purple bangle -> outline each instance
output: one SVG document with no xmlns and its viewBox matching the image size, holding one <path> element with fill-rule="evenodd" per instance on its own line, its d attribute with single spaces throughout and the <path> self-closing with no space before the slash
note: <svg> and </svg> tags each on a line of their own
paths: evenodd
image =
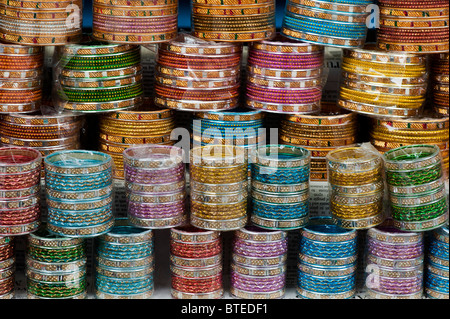
<svg viewBox="0 0 450 319">
<path fill-rule="evenodd" d="M 253 100 L 263 102 L 269 103 L 292 104 L 309 104 L 318 102 L 321 98 L 322 92 L 320 88 L 316 88 L 297 90 L 273 90 L 266 88 L 261 88 L 249 83 L 247 86 L 247 97 Z"/>
<path fill-rule="evenodd" d="M 232 270 L 231 273 L 231 285 L 237 289 L 248 292 L 268 292 L 277 291 L 285 287 L 285 274 L 274 276 L 265 277 L 263 276 L 246 276 L 238 273 Z"/>
<path fill-rule="evenodd" d="M 257 65 L 262 67 L 270 65 L 271 68 L 290 69 L 299 69 L 322 68 L 324 60 L 323 54 L 305 55 L 283 55 L 277 54 L 263 53 L 259 51 L 251 51 L 249 55 L 248 63 L 251 65 Z"/>
<path fill-rule="evenodd" d="M 233 252 L 239 255 L 249 257 L 274 257 L 284 255 L 287 251 L 287 244 L 286 240 L 282 240 L 271 242 L 254 242 L 246 241 L 238 238 L 234 240 L 233 247 Z"/>
<path fill-rule="evenodd" d="M 125 164 L 124 169 L 125 179 L 129 182 L 140 184 L 162 184 L 175 183 L 180 181 L 185 178 L 185 167 L 184 162 L 174 167 L 166 169 L 138 169 Z"/>
<path fill-rule="evenodd" d="M 169 218 L 178 216 L 182 215 L 186 213 L 186 200 L 180 200 L 180 201 L 168 203 L 154 204 L 143 203 L 135 202 L 128 202 L 128 213 L 133 216 L 137 218 L 148 219 L 156 219 Z"/>
<path fill-rule="evenodd" d="M 390 259 L 399 259 L 397 260 L 414 259 L 420 257 L 423 253 L 424 247 L 422 242 L 413 243 L 409 244 L 387 244 L 373 239 L 369 237 L 368 242 L 368 253 L 381 258 Z"/>
<path fill-rule="evenodd" d="M 399 295 L 406 295 L 415 293 L 423 289 L 423 283 L 422 276 L 416 276 L 418 277 L 404 278 L 395 278 L 379 277 L 379 288 L 373 289 L 375 290 L 384 293 Z"/>
</svg>

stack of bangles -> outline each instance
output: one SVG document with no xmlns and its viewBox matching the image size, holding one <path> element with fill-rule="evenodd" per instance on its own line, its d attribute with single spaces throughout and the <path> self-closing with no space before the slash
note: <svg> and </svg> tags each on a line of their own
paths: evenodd
<svg viewBox="0 0 450 319">
<path fill-rule="evenodd" d="M 263 228 L 281 230 L 288 230 L 301 228 L 307 224 L 309 220 L 309 193 L 310 159 L 311 155 L 309 151 L 301 147 L 282 145 L 267 145 L 258 148 L 253 155 L 251 166 L 251 174 L 252 178 L 251 189 L 252 206 L 251 219 L 254 224 Z"/>
<path fill-rule="evenodd" d="M 297 295 L 304 299 L 350 299 L 355 295 L 356 291 L 357 247 L 357 234 L 356 230 L 348 230 L 335 225 L 330 217 L 314 217 L 306 227 L 301 230 L 298 259 Z"/>
<path fill-rule="evenodd" d="M 408 145 L 420 143 L 438 146 L 441 154 L 444 176 L 448 178 L 449 174 L 449 118 L 447 117 L 432 114 L 429 114 L 418 117 L 399 119 L 373 119 L 370 131 L 371 142 L 379 152 L 384 153 L 392 149 Z"/>
<path fill-rule="evenodd" d="M 87 270 L 86 245 L 84 240 L 80 238 L 70 238 L 56 235 L 49 232 L 45 227 L 41 227 L 38 231 L 28 235 L 28 245 L 26 259 L 27 295 L 29 299 L 85 299 L 87 295 L 87 284 L 86 280 Z"/>
<path fill-rule="evenodd" d="M 93 0 L 93 37 L 101 41 L 112 43 L 131 43 L 138 44 L 155 43 L 169 41 L 177 37 L 178 16 L 178 0 Z"/>
<path fill-rule="evenodd" d="M 238 42 L 245 42 L 258 41 L 272 38 L 275 34 L 275 0 L 192 0 L 192 29 L 193 35 L 201 39 L 217 41 Z"/>
<path fill-rule="evenodd" d="M 278 36 L 273 40 L 269 40 L 253 43 L 249 49 L 247 68 L 246 104 L 249 108 L 277 113 L 285 113 L 305 114 L 319 112 L 322 95 L 324 59 L 324 47 L 307 43 L 300 43 Z"/>
<path fill-rule="evenodd" d="M 328 179 L 330 187 L 330 204 L 332 217 L 336 224 L 347 229 L 366 229 L 382 223 L 385 217 L 384 210 L 384 192 L 383 159 L 381 154 L 369 144 L 364 144 L 345 147 L 340 147 L 328 153 L 326 157 L 328 169 Z"/>
<path fill-rule="evenodd" d="M 11 236 L 28 234 L 36 230 L 40 225 L 41 212 L 40 193 L 42 158 L 41 154 L 36 150 L 30 148 L 20 147 L 2 147 L 0 150 L 0 236 Z"/>
<path fill-rule="evenodd" d="M 97 252 L 96 259 L 95 294 L 98 299 L 147 299 L 152 296 L 154 289 L 154 253 L 153 234 L 151 230 L 147 230 L 128 225 L 127 218 L 119 218 L 115 220 L 115 226 L 107 233 L 98 238 L 96 252 Z"/>
<path fill-rule="evenodd" d="M 240 83 L 240 69 L 242 50 L 242 46 L 238 44 L 208 42 L 200 40 L 186 34 L 180 34 L 175 40 L 168 43 L 161 43 L 159 47 L 155 73 L 155 105 L 164 108 L 168 108 L 185 111 L 216 111 L 232 109 L 238 106 Z"/>
<path fill-rule="evenodd" d="M 260 111 L 242 111 L 236 110 L 232 112 L 199 112 L 195 114 L 192 125 L 192 133 L 193 147 L 210 145 L 214 144 L 219 145 L 226 145 L 239 146 L 245 148 L 250 156 L 253 149 L 265 142 L 266 138 L 266 132 L 264 128 L 264 113 Z"/>
<path fill-rule="evenodd" d="M 449 59 L 450 53 L 441 53 L 431 57 L 431 79 L 433 87 L 432 86 L 433 106 L 435 112 L 443 115 L 449 117 Z"/>
<path fill-rule="evenodd" d="M 123 152 L 130 147 L 145 144 L 150 144 L 173 145 L 174 141 L 171 138 L 171 132 L 175 127 L 175 123 L 173 111 L 169 109 L 158 109 L 154 107 L 149 109 L 145 108 L 137 110 L 126 110 L 114 112 L 109 112 L 101 116 L 99 120 L 99 150 L 111 156 L 114 161 L 113 178 L 124 180 L 123 159 Z"/>
<path fill-rule="evenodd" d="M 47 46 L 64 45 L 68 43 L 76 43 L 81 39 L 82 31 L 82 20 L 83 0 L 65 0 L 61 1 L 51 0 L 0 0 L 0 35 L 3 40 L 10 42 L 30 45 L 43 46 Z"/>
<path fill-rule="evenodd" d="M 44 51 L 41 47 L 34 47 L 8 44 L 0 42 L 0 114 L 3 113 L 9 114 L 14 113 L 29 113 L 39 109 L 42 101 L 42 82 Z"/>
<path fill-rule="evenodd" d="M 445 187 L 445 180 L 442 169 L 442 161 L 439 149 L 436 145 L 410 145 L 390 150 L 384 154 L 386 180 L 390 197 L 389 202 L 390 202 L 391 214 L 395 227 L 407 231 L 428 231 L 439 227 L 445 224 L 448 220 L 448 210 L 447 195 Z"/>
<path fill-rule="evenodd" d="M 138 107 L 142 104 L 143 97 L 141 55 L 139 46 L 128 44 L 104 44 L 92 42 L 88 44 L 67 45 L 59 48 L 57 64 L 55 68 L 56 86 L 58 97 L 57 103 L 59 107 L 76 112 L 95 113 Z"/>
<path fill-rule="evenodd" d="M 288 145 L 303 147 L 311 152 L 311 165 L 310 180 L 315 181 L 327 181 L 327 172 L 326 155 L 331 151 L 338 147 L 350 145 L 356 143 L 357 129 L 357 118 L 355 113 L 346 111 L 338 107 L 333 103 L 322 102 L 320 113 L 313 115 L 304 115 L 298 114 L 286 115 L 281 121 L 281 126 L 279 135 L 280 143 Z"/>
<path fill-rule="evenodd" d="M 44 158 L 45 172 L 46 200 L 48 208 L 48 230 L 56 234 L 71 237 L 91 237 L 100 235 L 109 231 L 114 224 L 113 205 L 112 158 L 108 155 L 100 152 L 80 150 L 67 150 L 56 152 Z"/>
<path fill-rule="evenodd" d="M 360 47 L 364 45 L 366 39 L 367 29 L 367 25 L 366 21 L 369 14 L 367 7 L 375 1 L 372 0 L 288 0 L 287 3 L 281 31 L 283 35 L 294 39 L 328 46 L 341 47 Z"/>
<path fill-rule="evenodd" d="M 190 221 L 193 226 L 202 229 L 221 231 L 227 231 L 240 229 L 247 224 L 248 171 L 248 155 L 245 149 L 239 146 L 223 145 L 209 145 L 211 146 L 196 147 L 191 150 L 190 163 L 190 198 L 191 212 Z"/>
<path fill-rule="evenodd" d="M 427 84 L 427 77 L 426 56 L 404 53 L 394 53 L 378 50 L 371 44 L 367 44 L 363 49 L 345 49 L 343 54 L 342 73 L 338 103 L 342 107 L 348 110 L 375 117 L 412 117 L 418 115 L 420 109 L 424 104 L 426 98 Z"/>
<path fill-rule="evenodd" d="M 244 299 L 280 299 L 284 297 L 285 293 L 286 278 L 287 240 L 287 233 L 282 231 L 270 230 L 265 230 L 255 226 L 247 226 L 235 232 L 232 247 L 231 276 L 231 283 L 230 292 L 234 297 Z"/>
<path fill-rule="evenodd" d="M 446 0 L 404 0 L 400 1 L 392 0 L 378 0 L 380 14 L 379 19 L 379 26 L 377 34 L 378 46 L 380 49 L 388 51 L 426 53 L 435 53 L 449 51 L 449 2 Z"/>
<path fill-rule="evenodd" d="M 430 234 L 427 250 L 427 255 L 425 273 L 424 281 L 425 293 L 429 298 L 436 299 L 449 299 L 449 229 L 448 224 L 435 230 Z"/>
<path fill-rule="evenodd" d="M 137 227 L 154 229 L 169 228 L 184 224 L 187 220 L 187 196 L 185 186 L 185 159 L 184 151 L 180 148 L 174 146 L 152 145 L 151 144 L 127 148 L 123 153 L 127 208 L 129 223 Z"/>
<path fill-rule="evenodd" d="M 203 230 L 189 225 L 181 227 L 171 228 L 170 233 L 170 260 L 171 282 L 171 294 L 174 299 L 218 299 L 222 298 L 223 294 L 222 238 L 220 232 Z"/>
<path fill-rule="evenodd" d="M 15 295 L 15 269 L 16 261 L 14 249 L 14 241 L 12 237 L 0 237 L 0 299 L 13 299 Z"/>
<path fill-rule="evenodd" d="M 367 245 L 366 264 L 367 276 L 365 282 L 365 287 L 370 298 L 379 299 L 421 299 L 423 295 L 424 246 L 422 233 L 414 232 L 404 232 L 392 226 L 388 219 L 385 224 L 369 229 L 367 233 Z"/>
<path fill-rule="evenodd" d="M 9 146 L 28 147 L 39 151 L 43 157 L 57 151 L 71 149 L 78 149 L 80 146 L 80 133 L 83 123 L 83 117 L 72 113 L 67 112 L 48 114 L 44 114 L 40 112 L 30 114 L 13 114 L 0 116 L 0 142 L 2 146 Z"/>
</svg>

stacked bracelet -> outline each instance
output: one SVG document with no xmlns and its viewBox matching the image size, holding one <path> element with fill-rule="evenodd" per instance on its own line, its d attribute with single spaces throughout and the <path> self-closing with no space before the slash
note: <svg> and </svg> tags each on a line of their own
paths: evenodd
<svg viewBox="0 0 450 319">
<path fill-rule="evenodd" d="M 309 218 L 309 193 L 310 159 L 311 156 L 309 151 L 300 147 L 283 145 L 268 145 L 257 148 L 254 154 L 251 165 L 252 185 L 251 189 L 252 205 L 252 210 L 251 219 L 253 223 L 263 228 L 282 230 L 297 229 L 307 225 Z"/>
<path fill-rule="evenodd" d="M 371 145 L 364 144 L 345 147 L 340 147 L 328 153 L 326 157 L 328 169 L 328 180 L 331 187 L 330 202 L 332 216 L 335 222 L 340 226 L 344 228 L 357 229 L 364 229 L 380 224 L 384 219 L 384 194 L 383 161 L 382 157 Z"/>
<path fill-rule="evenodd" d="M 48 227 L 51 232 L 70 237 L 90 237 L 97 236 L 109 231 L 114 224 L 112 199 L 113 195 L 112 184 L 112 158 L 108 155 L 100 152 L 80 150 L 67 150 L 55 152 L 44 159 L 45 173 L 46 198 L 48 209 Z"/>
<path fill-rule="evenodd" d="M 187 218 L 186 213 L 186 204 L 184 151 L 176 146 L 151 145 L 140 145 L 142 146 L 130 147 L 123 152 L 124 170 L 129 222 L 136 227 L 151 228 L 163 228 L 174 227 L 185 223 Z M 163 186 L 167 190 L 160 190 Z"/>
<path fill-rule="evenodd" d="M 104 41 L 112 43 L 124 43 L 145 44 L 172 41 L 177 35 L 178 9 L 178 0 L 171 0 L 167 1 L 163 0 L 156 1 L 152 0 L 137 1 L 137 0 L 132 1 L 116 0 L 112 1 L 106 0 L 95 0 L 93 3 L 93 37 L 100 41 Z"/>
<path fill-rule="evenodd" d="M 190 163 L 191 193 L 190 191 L 191 215 L 191 224 L 199 228 L 220 231 L 234 230 L 242 228 L 247 222 L 247 199 L 248 191 L 247 187 L 248 173 L 248 156 L 246 150 L 240 146 L 222 145 L 209 145 L 202 147 L 196 147 L 191 150 Z"/>
<path fill-rule="evenodd" d="M 396 3 L 390 0 L 379 0 L 380 20 L 380 26 L 377 33 L 378 47 L 383 50 L 390 51 L 396 51 L 420 53 L 431 53 L 444 52 L 449 50 L 449 31 L 448 27 L 449 17 L 449 4 L 444 1 L 440 2 L 421 1 L 418 5 L 417 1 L 407 0 Z"/>
<path fill-rule="evenodd" d="M 113 158 L 114 162 L 113 176 L 117 179 L 124 179 L 123 160 L 122 154 L 124 150 L 135 145 L 146 144 L 154 144 L 171 145 L 175 142 L 171 138 L 171 133 L 175 126 L 174 115 L 172 111 L 168 109 L 160 109 L 153 107 L 143 107 L 138 110 L 128 110 L 106 113 L 100 117 L 99 150 L 108 154 Z"/>
<path fill-rule="evenodd" d="M 39 113 L 29 114 L 16 114 L 4 115 L 0 117 L 0 141 L 3 146 L 8 146 L 29 147 L 38 150 L 43 157 L 57 151 L 69 149 L 78 149 L 80 145 L 80 130 L 83 124 L 83 117 L 67 112 L 48 114 Z M 44 174 L 44 169 L 41 173 Z"/>
<path fill-rule="evenodd" d="M 98 237 L 96 261 L 95 294 L 98 299 L 146 299 L 150 298 L 154 290 L 154 282 L 153 278 L 154 270 L 154 259 L 153 236 L 152 231 L 134 227 L 129 225 L 126 218 L 115 219 L 115 226 L 107 233 Z"/>
<path fill-rule="evenodd" d="M 392 53 L 374 49 L 374 45 L 368 44 L 362 49 L 345 49 L 342 68 L 342 78 L 338 102 L 339 106 L 351 111 L 375 117 L 411 117 L 417 115 L 425 100 L 427 80 L 426 73 L 426 58 L 418 55 L 401 53 Z"/>
<path fill-rule="evenodd" d="M 446 197 L 442 166 L 442 161 L 438 146 L 434 145 L 409 145 L 390 150 L 384 154 L 386 180 L 388 187 L 390 198 L 391 215 L 397 228 L 408 231 L 425 231 L 440 227 L 448 220 L 448 206 Z"/>
<path fill-rule="evenodd" d="M 425 292 L 428 297 L 435 299 L 448 299 L 449 295 L 449 231 L 448 224 L 431 232 L 429 239 L 427 250 L 428 251 L 426 263 L 425 275 L 424 280 Z"/>
<path fill-rule="evenodd" d="M 394 119 L 373 119 L 370 132 L 371 142 L 377 150 L 383 153 L 398 147 L 420 143 L 439 146 L 440 151 L 444 175 L 448 177 L 449 167 L 449 144 L 448 140 L 449 128 L 449 117 L 425 113 L 427 114 L 416 118 Z"/>
<path fill-rule="evenodd" d="M 275 33 L 275 0 L 263 0 L 259 1 L 251 0 L 243 0 L 239 1 L 233 0 L 194 0 L 192 3 L 192 27 L 194 36 L 203 39 L 212 41 L 243 42 L 258 41 L 272 38 Z"/>
<path fill-rule="evenodd" d="M 228 44 L 202 41 L 186 34 L 180 34 L 175 40 L 168 43 L 162 43 L 159 47 L 155 76 L 155 104 L 160 107 L 189 111 L 214 111 L 230 109 L 237 107 L 238 101 L 240 82 L 239 78 L 242 47 L 237 44 Z"/>
<path fill-rule="evenodd" d="M 432 56 L 431 61 L 431 74 L 433 102 L 434 102 L 433 107 L 436 112 L 445 116 L 449 117 L 449 53 L 443 53 Z"/>
<path fill-rule="evenodd" d="M 334 224 L 331 218 L 327 217 L 317 217 L 311 219 L 310 223 L 301 230 L 301 235 L 298 259 L 297 293 L 301 298 L 310 299 L 348 299 L 354 296 L 356 292 L 355 276 L 356 272 L 357 252 L 357 234 L 355 230 L 346 230 Z"/>
<path fill-rule="evenodd" d="M 420 299 L 423 294 L 423 269 L 424 253 L 423 234 L 400 231 L 392 226 L 388 219 L 385 224 L 369 229 L 367 233 L 367 269 L 368 273 L 365 283 L 368 293 L 371 298 L 382 299 Z"/>
<path fill-rule="evenodd" d="M 367 31 L 366 20 L 369 14 L 366 10 L 367 6 L 374 2 L 370 0 L 360 1 L 358 3 L 345 1 L 309 0 L 289 0 L 286 6 L 281 33 L 286 36 L 294 39 L 318 44 L 339 47 L 360 47 L 364 45 Z"/>
<path fill-rule="evenodd" d="M 36 230 L 40 225 L 41 210 L 40 203 L 40 187 L 42 160 L 42 156 L 38 151 L 31 148 L 21 147 L 2 147 L 0 150 L 0 236 L 10 236 L 27 234 Z"/>
<path fill-rule="evenodd" d="M 228 112 L 208 112 L 196 113 L 192 125 L 192 138 L 194 147 L 210 145 L 214 144 L 238 146 L 245 148 L 250 156 L 253 149 L 265 141 L 266 137 L 266 132 L 263 127 L 264 121 L 264 114 L 260 111 L 237 110 Z"/>
<path fill-rule="evenodd" d="M 174 299 L 220 299 L 223 295 L 222 260 L 222 239 L 219 232 L 202 230 L 192 226 L 188 225 L 187 226 L 171 228 L 170 235 L 170 254 L 171 280 L 171 294 Z"/>
<path fill-rule="evenodd" d="M 0 105 L 0 113 L 10 114 L 13 113 L 29 113 L 37 110 L 41 107 L 42 93 L 42 82 L 43 62 L 44 52 L 42 48 L 2 43 L 0 41 L 0 94 L 1 98 Z"/>
<path fill-rule="evenodd" d="M 56 69 L 58 99 L 57 104 L 62 108 L 76 112 L 90 113 L 111 111 L 141 106 L 142 102 L 143 91 L 142 84 L 142 75 L 140 47 L 129 44 L 101 44 L 93 42 L 87 44 L 67 45 L 60 48 Z"/>
<path fill-rule="evenodd" d="M 62 1 L 46 0 L 16 1 L 2 0 L 0 3 L 0 34 L 2 39 L 8 42 L 39 46 L 47 46 L 64 45 L 68 43 L 76 43 L 81 39 L 82 31 L 82 0 L 66 0 Z"/>
<path fill-rule="evenodd" d="M 336 104 L 321 102 L 321 110 L 319 114 L 306 115 L 300 114 L 286 115 L 281 121 L 281 127 L 279 137 L 281 144 L 294 145 L 308 149 L 311 153 L 311 165 L 310 180 L 327 180 L 327 175 L 326 154 L 340 146 L 350 145 L 356 143 L 356 134 L 357 126 L 355 113 L 345 111 L 337 107 Z"/>
<path fill-rule="evenodd" d="M 12 299 L 15 294 L 14 288 L 15 290 L 15 275 L 14 277 L 15 269 L 15 265 L 16 261 L 14 253 L 14 241 L 12 237 L 0 237 L 0 299 Z"/>
<path fill-rule="evenodd" d="M 265 230 L 255 226 L 247 226 L 235 232 L 232 249 L 231 274 L 231 285 L 230 292 L 234 297 L 244 299 L 279 299 L 284 297 L 285 293 L 286 269 L 287 247 L 287 234 L 282 231 L 277 231 Z"/>
<path fill-rule="evenodd" d="M 85 299 L 87 294 L 86 287 L 86 260 L 85 243 L 83 239 L 79 238 L 72 238 L 64 237 L 52 234 L 44 226 L 37 231 L 28 236 L 28 249 L 26 259 L 27 295 L 29 299 Z"/>
<path fill-rule="evenodd" d="M 255 43 L 250 46 L 247 69 L 246 103 L 248 107 L 269 112 L 305 114 L 317 112 L 320 107 L 320 102 L 322 95 L 322 77 L 324 53 L 323 49 L 319 46 L 306 43 L 297 43 L 281 36 L 277 36 L 274 40 L 268 40 Z"/>
</svg>

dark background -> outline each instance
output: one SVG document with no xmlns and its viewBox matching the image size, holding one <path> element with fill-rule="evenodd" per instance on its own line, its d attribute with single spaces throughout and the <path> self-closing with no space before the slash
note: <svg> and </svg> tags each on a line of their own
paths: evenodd
<svg viewBox="0 0 450 319">
<path fill-rule="evenodd" d="M 180 29 L 190 29 L 190 25 L 191 11 L 190 6 L 191 0 L 179 0 L 179 19 L 178 23 Z M 86 31 L 90 31 L 92 27 L 92 0 L 83 0 L 83 27 Z M 284 9 L 286 0 L 276 0 L 277 7 L 276 10 L 276 27 L 280 29 L 283 16 Z"/>
</svg>

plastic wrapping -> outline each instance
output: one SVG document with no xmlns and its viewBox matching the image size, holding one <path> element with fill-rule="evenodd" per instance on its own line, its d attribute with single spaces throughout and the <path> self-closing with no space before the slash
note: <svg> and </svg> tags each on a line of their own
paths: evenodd
<svg viewBox="0 0 450 319">
<path fill-rule="evenodd" d="M 449 253 L 449 230 L 448 225 L 444 225 L 444 226 L 435 230 L 430 234 L 428 246 L 428 251 L 425 270 L 424 283 L 425 294 L 430 298 L 435 299 L 448 299 L 449 295 L 449 271 L 448 267 Z"/>
<path fill-rule="evenodd" d="M 433 108 L 435 112 L 443 115 L 448 117 L 449 115 L 449 53 L 440 53 L 442 54 L 437 54 L 431 57 L 431 69 L 430 73 L 433 89 L 432 93 L 433 101 Z"/>
<path fill-rule="evenodd" d="M 332 217 L 336 224 L 347 229 L 365 229 L 373 227 L 383 222 L 385 218 L 384 201 L 384 182 L 383 159 L 381 154 L 369 143 L 364 143 L 337 148 L 326 155 L 328 171 L 328 179 L 330 187 L 330 204 Z"/>
<path fill-rule="evenodd" d="M 224 291 L 223 287 L 222 258 L 223 252 L 221 232 L 204 230 L 188 225 L 181 227 L 170 228 L 170 258 L 171 280 L 171 294 L 174 299 L 218 299 L 222 298 Z"/>
<path fill-rule="evenodd" d="M 59 236 L 49 232 L 43 223 L 41 228 L 28 236 L 28 247 L 26 257 L 27 299 L 85 299 L 87 295 L 86 269 L 87 263 L 85 241 L 81 238 L 72 238 Z"/>
<path fill-rule="evenodd" d="M 176 125 L 173 111 L 169 109 L 161 109 L 147 105 L 137 109 L 109 112 L 102 115 L 99 119 L 99 150 L 110 155 L 114 159 L 114 164 L 113 178 L 124 180 L 123 159 L 122 153 L 128 148 L 146 144 L 174 145 L 175 141 L 171 139 L 171 134 Z"/>
<path fill-rule="evenodd" d="M 97 298 L 102 299 L 147 299 L 152 296 L 154 289 L 154 246 L 153 231 L 139 228 L 129 225 L 126 218 L 115 219 L 115 226 L 107 233 L 98 238 L 96 248 L 97 253 L 96 259 L 95 293 Z"/>
<path fill-rule="evenodd" d="M 191 197 L 190 201 L 191 209 L 191 224 L 199 228 L 220 231 L 236 230 L 245 226 L 247 222 L 248 168 L 248 155 L 245 149 L 237 146 L 223 145 L 210 145 L 202 147 L 196 147 L 191 150 L 190 159 L 190 163 Z"/>
<path fill-rule="evenodd" d="M 15 246 L 13 237 L 0 237 L 0 299 L 10 299 L 14 298 L 15 294 L 15 268 L 16 264 L 15 251 Z"/>
<path fill-rule="evenodd" d="M 367 235 L 367 253 L 366 257 L 367 261 L 365 287 L 370 297 L 374 299 L 421 299 L 423 295 L 424 246 L 423 238 L 423 234 L 419 233 L 405 232 L 393 227 L 392 221 L 388 219 L 383 224 L 368 230 Z"/>
<path fill-rule="evenodd" d="M 178 17 L 178 0 L 146 0 L 140 1 L 136 0 L 132 1 L 118 0 L 93 0 L 93 37 L 100 41 L 112 43 L 127 43 L 142 44 L 164 42 L 170 41 L 177 37 Z"/>
<path fill-rule="evenodd" d="M 276 5 L 275 0 L 262 0 L 258 1 L 250 0 L 243 0 L 239 1 L 233 0 L 193 0 L 191 4 L 192 18 L 191 16 L 192 34 L 197 37 L 208 40 L 232 42 L 248 42 L 265 40 L 273 37 L 276 31 L 275 24 L 275 10 Z"/>
<path fill-rule="evenodd" d="M 356 264 L 358 256 L 357 241 L 357 234 L 355 230 L 344 229 L 334 224 L 330 217 L 314 217 L 306 227 L 301 230 L 298 259 L 297 295 L 302 298 L 307 299 L 351 299 L 356 293 Z"/>
<path fill-rule="evenodd" d="M 12 236 L 28 234 L 36 230 L 41 225 L 40 188 L 42 161 L 42 156 L 38 151 L 31 148 L 21 147 L 2 147 L 0 150 L 0 236 Z"/>
<path fill-rule="evenodd" d="M 415 144 L 401 147 L 393 149 L 384 153 L 386 178 L 390 197 L 391 216 L 395 227 L 407 231 L 425 231 L 434 229 L 443 226 L 448 220 L 448 201 L 445 189 L 442 166 L 443 166 L 441 157 L 439 147 L 435 145 L 419 145 Z"/>
<path fill-rule="evenodd" d="M 48 209 L 48 228 L 50 232 L 69 237 L 93 237 L 98 236 L 109 231 L 114 226 L 113 203 L 113 181 L 112 177 L 113 161 L 109 155 L 99 152 L 83 150 L 66 150 L 53 153 L 44 158 L 46 198 Z"/>
<path fill-rule="evenodd" d="M 81 39 L 82 31 L 82 22 L 83 0 L 54 1 L 43 1 L 33 0 L 31 1 L 2 1 L 0 5 L 1 9 L 0 18 L 0 31 L 1 39 L 10 42 L 29 45 L 40 46 L 47 46 L 64 45 L 70 43 L 77 43 Z"/>
<path fill-rule="evenodd" d="M 164 108 L 168 108 L 186 111 L 195 111 L 200 112 L 225 110 L 232 109 L 238 106 L 240 83 L 240 69 L 242 49 L 241 44 L 225 43 L 218 43 L 195 38 L 189 35 L 182 33 L 174 40 L 169 43 L 160 44 L 156 61 L 155 82 L 155 105 Z"/>
<path fill-rule="evenodd" d="M 418 115 L 425 102 L 426 98 L 428 76 L 426 62 L 426 57 L 415 54 L 397 53 L 388 52 L 377 49 L 374 44 L 367 44 L 363 49 L 345 49 L 342 66 L 342 77 L 340 86 L 338 104 L 347 110 L 374 117 L 386 117 L 390 118 L 413 117 Z"/>
<path fill-rule="evenodd" d="M 438 146 L 440 150 L 444 175 L 445 177 L 449 177 L 449 118 L 430 112 L 426 112 L 421 116 L 412 118 L 400 119 L 373 119 L 370 133 L 371 142 L 377 150 L 383 153 L 396 148 L 408 145 L 412 145 L 420 143 Z"/>
<path fill-rule="evenodd" d="M 140 47 L 132 44 L 108 44 L 92 41 L 87 39 L 80 44 L 59 47 L 55 50 L 53 72 L 54 70 L 54 104 L 60 108 L 75 112 L 92 113 L 112 111 L 129 108 L 138 107 L 143 103 L 142 71 Z"/>
<path fill-rule="evenodd" d="M 299 147 L 283 145 L 267 145 L 257 148 L 253 154 L 251 166 L 252 186 L 251 190 L 252 204 L 251 220 L 256 225 L 263 228 L 282 230 L 297 229 L 303 227 L 308 223 L 309 217 L 309 189 L 310 167 L 310 151 Z"/>
<path fill-rule="evenodd" d="M 298 114 L 286 115 L 281 121 L 279 139 L 282 144 L 297 146 L 307 149 L 311 152 L 311 166 L 310 179 L 314 181 L 327 181 L 327 174 L 326 155 L 331 151 L 341 146 L 350 145 L 356 142 L 357 129 L 356 114 L 339 108 L 335 103 L 327 102 L 322 102 L 320 108 L 320 113 L 308 115 Z"/>
<path fill-rule="evenodd" d="M 295 42 L 278 34 L 276 38 L 254 43 L 249 47 L 249 53 L 247 67 L 246 105 L 251 108 L 267 112 L 305 114 L 317 112 L 320 108 L 320 102 L 322 95 L 322 87 L 325 82 L 324 65 L 324 51 L 323 47 L 306 43 Z"/>
<path fill-rule="evenodd" d="M 29 113 L 40 109 L 42 98 L 42 79 L 44 59 L 44 51 L 41 47 L 36 47 L 8 44 L 0 42 L 0 114 L 25 113 Z"/>
<path fill-rule="evenodd" d="M 137 227 L 154 229 L 161 228 L 170 228 L 184 224 L 187 220 L 187 197 L 185 185 L 185 174 L 184 151 L 180 148 L 173 146 L 151 145 L 143 145 L 126 149 L 123 154 L 124 160 L 124 174 L 125 178 L 129 223 Z M 165 190 L 158 189 L 164 186 Z"/>
<path fill-rule="evenodd" d="M 230 292 L 234 297 L 244 299 L 279 299 L 284 297 L 285 293 L 286 271 L 287 245 L 287 235 L 284 231 L 265 230 L 255 226 L 247 226 L 235 232 L 232 249 L 231 274 L 231 283 Z M 260 263 L 255 265 L 256 261 Z"/>
<path fill-rule="evenodd" d="M 396 52 L 409 52 L 426 54 L 442 52 L 448 52 L 449 48 L 449 30 L 448 26 L 449 18 L 449 5 L 448 1 L 420 1 L 410 0 L 399 2 L 395 2 L 391 0 L 379 0 L 379 27 L 377 31 L 377 45 L 382 50 Z"/>
<path fill-rule="evenodd" d="M 364 45 L 367 33 L 367 19 L 371 10 L 367 10 L 368 6 L 375 1 L 369 0 L 354 2 L 343 1 L 311 0 L 290 0 L 286 2 L 285 14 L 281 31 L 283 35 L 293 39 L 323 45 L 347 48 L 356 47 L 361 47 Z"/>
</svg>

